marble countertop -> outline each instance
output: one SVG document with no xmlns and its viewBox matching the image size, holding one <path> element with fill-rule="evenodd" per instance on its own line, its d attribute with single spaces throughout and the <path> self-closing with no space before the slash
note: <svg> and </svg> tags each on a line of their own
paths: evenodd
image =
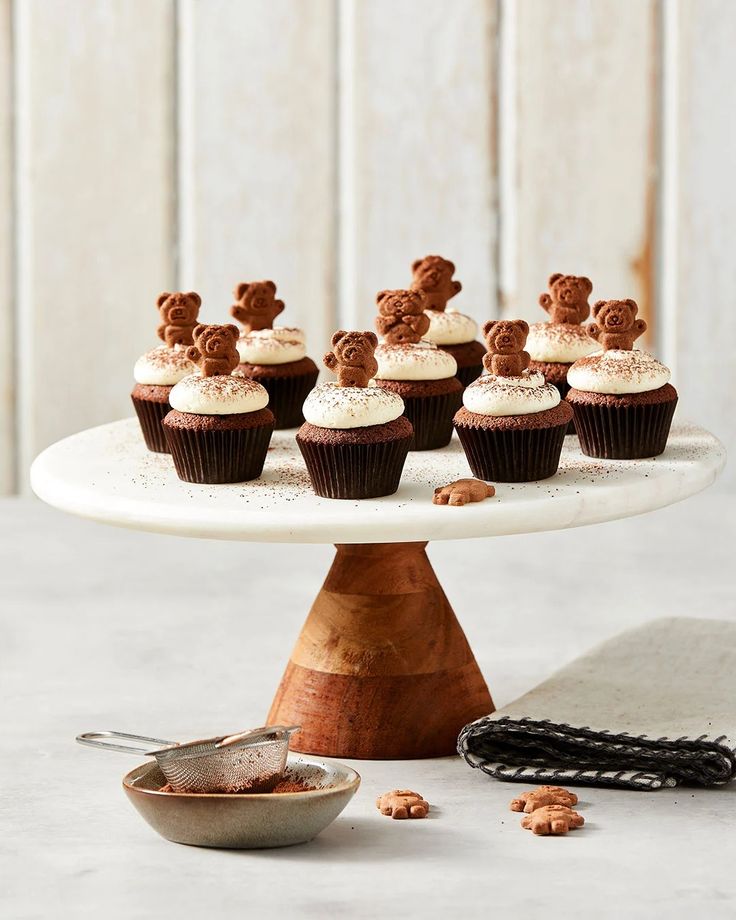
<svg viewBox="0 0 736 920">
<path fill-rule="evenodd" d="M 522 787 L 493 781 L 454 758 L 408 762 L 351 762 L 363 777 L 363 786 L 341 817 L 311 844 L 280 851 L 217 851 L 176 846 L 156 836 L 124 799 L 119 780 L 136 760 L 80 747 L 72 741 L 79 731 L 108 728 L 182 739 L 261 723 L 296 635 L 332 558 L 330 547 L 219 543 L 119 530 L 68 517 L 29 499 L 0 501 L 0 633 L 3 724 L 0 770 L 0 915 L 19 920 L 44 917 L 103 918 L 268 916 L 318 918 L 487 916 L 535 917 L 733 917 L 736 906 L 736 786 L 713 790 L 682 788 L 651 793 L 578 788 L 587 826 L 565 838 L 541 839 L 521 830 L 507 803 Z M 736 497 L 716 490 L 643 517 L 569 531 L 429 545 L 430 557 L 476 653 L 498 706 L 503 705 L 600 640 L 660 614 L 736 618 L 733 551 L 736 541 Z M 427 821 L 392 822 L 374 808 L 375 795 L 398 786 L 417 789 L 434 805 Z M 626 591 L 605 577 L 605 563 L 612 560 L 629 575 Z"/>
</svg>

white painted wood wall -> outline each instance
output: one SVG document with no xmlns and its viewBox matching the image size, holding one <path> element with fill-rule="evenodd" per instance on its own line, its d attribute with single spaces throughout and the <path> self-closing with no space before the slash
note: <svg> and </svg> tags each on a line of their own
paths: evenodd
<svg viewBox="0 0 736 920">
<path fill-rule="evenodd" d="M 293 322 L 307 328 L 311 353 L 318 358 L 336 325 L 370 327 L 376 290 L 407 283 L 411 259 L 435 250 L 455 259 L 465 289 L 456 303 L 479 320 L 502 314 L 541 319 L 536 300 L 550 271 L 589 273 L 597 296 L 635 296 L 651 326 L 648 344 L 674 369 L 684 411 L 734 445 L 736 241 L 736 86 L 732 65 L 736 36 L 734 0 L 0 0 L 0 494 L 25 488 L 28 463 L 41 448 L 67 433 L 127 414 L 132 362 L 154 339 L 156 294 L 162 289 L 195 288 L 203 294 L 205 320 L 224 318 L 235 281 L 273 276 Z"/>
</svg>

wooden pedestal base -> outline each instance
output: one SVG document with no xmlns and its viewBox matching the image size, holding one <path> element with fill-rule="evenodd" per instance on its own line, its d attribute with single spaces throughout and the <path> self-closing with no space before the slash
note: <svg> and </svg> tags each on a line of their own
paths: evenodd
<svg viewBox="0 0 736 920">
<path fill-rule="evenodd" d="M 313 605 L 280 684 L 268 717 L 269 724 L 300 724 L 303 730 L 292 737 L 292 750 L 348 758 L 393 759 L 420 758 L 454 754 L 459 730 L 468 722 L 493 711 L 493 702 L 464 634 L 425 554 L 426 543 L 390 543 L 386 544 L 338 544 L 336 558 Z"/>
</svg>

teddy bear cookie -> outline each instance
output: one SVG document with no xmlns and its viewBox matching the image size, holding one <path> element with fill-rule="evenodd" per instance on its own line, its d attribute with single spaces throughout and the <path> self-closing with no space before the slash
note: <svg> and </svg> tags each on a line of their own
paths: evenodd
<svg viewBox="0 0 736 920">
<path fill-rule="evenodd" d="M 569 807 L 576 805 L 578 801 L 577 795 L 559 786 L 542 785 L 513 799 L 510 804 L 510 811 L 530 813 L 538 808 L 548 805 L 563 805 Z"/>
<path fill-rule="evenodd" d="M 182 379 L 197 370 L 186 354 L 186 347 L 193 342 L 192 334 L 196 325 L 201 299 L 197 293 L 167 293 L 160 294 L 156 302 L 161 322 L 157 329 L 157 335 L 164 343 L 140 356 L 134 366 L 133 373 L 135 384 L 131 397 L 148 449 L 155 452 L 169 452 L 162 424 L 163 419 L 170 410 L 169 395 L 172 387 Z"/>
<path fill-rule="evenodd" d="M 584 818 L 578 813 L 565 805 L 557 804 L 550 804 L 538 808 L 522 817 L 521 828 L 529 829 L 536 835 L 563 835 L 584 825 Z"/>
<path fill-rule="evenodd" d="M 319 370 L 314 361 L 306 355 L 305 333 L 297 327 L 273 326 L 273 321 L 284 309 L 284 301 L 276 299 L 276 285 L 272 280 L 253 282 L 240 282 L 233 291 L 238 302 L 230 308 L 231 315 L 244 327 L 237 343 L 240 363 L 236 373 L 259 382 L 269 392 L 269 407 L 275 416 L 277 429 L 298 427 L 303 421 L 302 406 L 305 399 L 317 382 Z"/>
<path fill-rule="evenodd" d="M 403 467 L 413 436 L 412 426 L 404 414 L 404 402 L 398 394 L 374 385 L 372 379 L 378 367 L 375 355 L 378 340 L 374 332 L 337 330 L 332 337 L 332 350 L 324 356 L 324 365 L 336 374 L 337 382 L 321 384 L 309 393 L 303 407 L 305 422 L 298 430 L 296 440 L 304 459 L 313 489 L 319 496 L 337 499 L 361 499 L 393 494 L 398 488 Z"/>
<path fill-rule="evenodd" d="M 385 341 L 376 348 L 375 355 L 378 365 L 375 375 L 376 386 L 395 393 L 404 400 L 405 412 L 414 429 L 413 450 L 425 450 L 445 446 L 452 436 L 452 417 L 460 404 L 462 385 L 456 377 L 457 363 L 451 354 L 422 339 L 429 327 L 428 315 L 424 311 L 425 302 L 423 293 L 413 290 L 386 290 L 378 293 L 376 300 L 378 311 L 375 326 Z"/>
<path fill-rule="evenodd" d="M 381 814 L 396 819 L 424 819 L 430 811 L 430 804 L 419 794 L 410 790 L 394 790 L 378 797 L 376 805 Z"/>
<path fill-rule="evenodd" d="M 529 326 L 524 320 L 498 320 L 486 322 L 483 327 L 487 348 L 484 364 L 488 373 L 470 384 L 463 393 L 463 405 L 454 417 L 454 424 L 474 477 L 487 481 L 515 482 L 540 480 L 553 475 L 557 469 L 567 427 L 572 416 L 571 408 L 561 401 L 559 391 L 546 381 L 541 373 L 529 369 L 530 357 L 525 348 Z"/>
<path fill-rule="evenodd" d="M 449 484 L 435 488 L 432 500 L 434 504 L 443 505 L 459 506 L 482 501 L 495 495 L 495 487 L 489 484 L 476 479 L 469 478 L 457 480 Z"/>
<path fill-rule="evenodd" d="M 646 322 L 637 317 L 638 307 L 633 299 L 597 301 L 593 308 L 593 321 L 588 328 L 589 338 L 602 348 L 575 361 L 568 370 L 567 379 L 570 388 L 566 398 L 575 412 L 575 424 L 583 454 L 602 459 L 639 459 L 657 456 L 665 450 L 678 395 L 670 382 L 670 370 L 649 353 L 634 348 L 634 341 L 646 331 Z"/>
<path fill-rule="evenodd" d="M 424 334 L 424 338 L 452 356 L 457 362 L 457 376 L 464 387 L 482 373 L 482 359 L 485 352 L 484 346 L 476 338 L 478 327 L 472 318 L 446 305 L 462 288 L 461 281 L 452 278 L 456 268 L 452 262 L 438 255 L 431 255 L 415 261 L 412 266 L 413 280 L 410 288 L 424 295 L 425 303 L 424 308 L 429 321 L 429 328 Z"/>
<path fill-rule="evenodd" d="M 169 395 L 171 410 L 163 420 L 163 426 L 177 474 L 184 481 L 199 483 L 243 482 L 260 476 L 275 423 L 273 414 L 268 407 L 268 393 L 258 382 L 231 373 L 240 364 L 236 345 L 240 330 L 234 325 L 198 325 L 193 330 L 194 344 L 186 348 L 187 356 L 198 368 L 197 372 L 183 378 L 172 389 Z"/>
<path fill-rule="evenodd" d="M 588 299 L 592 291 L 592 284 L 589 278 L 583 276 L 565 275 L 561 273 L 554 273 L 548 280 L 549 293 L 542 293 L 539 298 L 539 304 L 549 314 L 551 323 L 580 325 L 587 319 L 590 314 Z"/>
</svg>

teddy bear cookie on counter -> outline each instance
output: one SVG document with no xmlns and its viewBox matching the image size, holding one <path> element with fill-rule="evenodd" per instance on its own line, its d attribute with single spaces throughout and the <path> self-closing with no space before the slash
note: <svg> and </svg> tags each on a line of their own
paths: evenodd
<svg viewBox="0 0 736 920">
<path fill-rule="evenodd" d="M 448 306 L 448 301 L 462 290 L 461 282 L 453 278 L 455 266 L 452 262 L 438 255 L 430 255 L 414 261 L 412 267 L 413 279 L 410 289 L 423 293 L 425 299 L 424 308 L 429 321 L 429 328 L 424 334 L 424 338 L 452 356 L 457 362 L 457 376 L 464 387 L 482 374 L 482 359 L 485 352 L 483 344 L 476 340 L 478 328 L 476 322 L 470 317 Z"/>
<path fill-rule="evenodd" d="M 314 361 L 307 356 L 304 331 L 295 327 L 273 327 L 273 321 L 284 311 L 284 302 L 276 297 L 276 284 L 270 280 L 238 283 L 234 293 L 237 302 L 230 308 L 230 314 L 244 327 L 237 344 L 240 360 L 236 373 L 259 382 L 269 393 L 269 406 L 275 416 L 277 429 L 298 427 L 303 422 L 302 405 L 307 395 L 317 383 L 319 371 Z"/>
<path fill-rule="evenodd" d="M 156 333 L 163 343 L 139 357 L 133 369 L 135 384 L 131 397 L 148 449 L 155 452 L 168 453 L 168 446 L 162 424 L 163 419 L 170 410 L 169 394 L 173 386 L 183 378 L 197 370 L 186 354 L 186 347 L 193 343 L 192 333 L 197 324 L 201 298 L 196 292 L 164 292 L 157 297 L 156 306 L 161 320 Z"/>
<path fill-rule="evenodd" d="M 397 393 L 371 384 L 378 367 L 375 352 L 378 340 L 374 332 L 337 330 L 332 337 L 332 350 L 325 355 L 323 364 L 336 374 L 337 382 L 322 384 L 311 391 L 303 406 L 305 421 L 295 436 L 314 490 L 320 496 L 337 499 L 361 499 L 393 494 L 398 488 L 403 467 L 413 436 L 412 426 L 404 414 L 404 402 Z"/>
<path fill-rule="evenodd" d="M 445 446 L 452 436 L 452 418 L 461 401 L 462 385 L 456 376 L 457 364 L 453 356 L 433 344 L 421 340 L 429 328 L 429 320 L 425 310 L 425 297 L 421 291 L 399 289 L 379 291 L 376 298 L 378 313 L 375 326 L 385 341 L 377 347 L 375 353 L 378 369 L 375 375 L 376 386 L 395 393 L 403 399 L 406 415 L 414 429 L 413 450 L 427 450 Z"/>
<path fill-rule="evenodd" d="M 162 422 L 178 477 L 182 480 L 195 483 L 243 482 L 260 476 L 274 427 L 274 417 L 268 406 L 268 392 L 257 382 L 232 373 L 240 362 L 237 346 L 239 331 L 235 325 L 198 324 L 193 331 L 194 344 L 187 347 L 187 357 L 198 367 L 197 371 L 181 379 L 172 389 L 169 395 L 171 409 Z"/>
<path fill-rule="evenodd" d="M 566 397 L 575 412 L 575 423 L 583 453 L 589 456 L 606 459 L 639 459 L 657 456 L 665 450 L 672 420 L 679 396 L 670 382 L 670 371 L 650 354 L 634 347 L 634 342 L 647 330 L 646 322 L 637 316 L 638 306 L 633 299 L 597 301 L 593 308 L 593 322 L 586 328 L 591 341 L 602 349 L 577 360 L 568 370 L 567 378 L 570 389 Z"/>
</svg>

